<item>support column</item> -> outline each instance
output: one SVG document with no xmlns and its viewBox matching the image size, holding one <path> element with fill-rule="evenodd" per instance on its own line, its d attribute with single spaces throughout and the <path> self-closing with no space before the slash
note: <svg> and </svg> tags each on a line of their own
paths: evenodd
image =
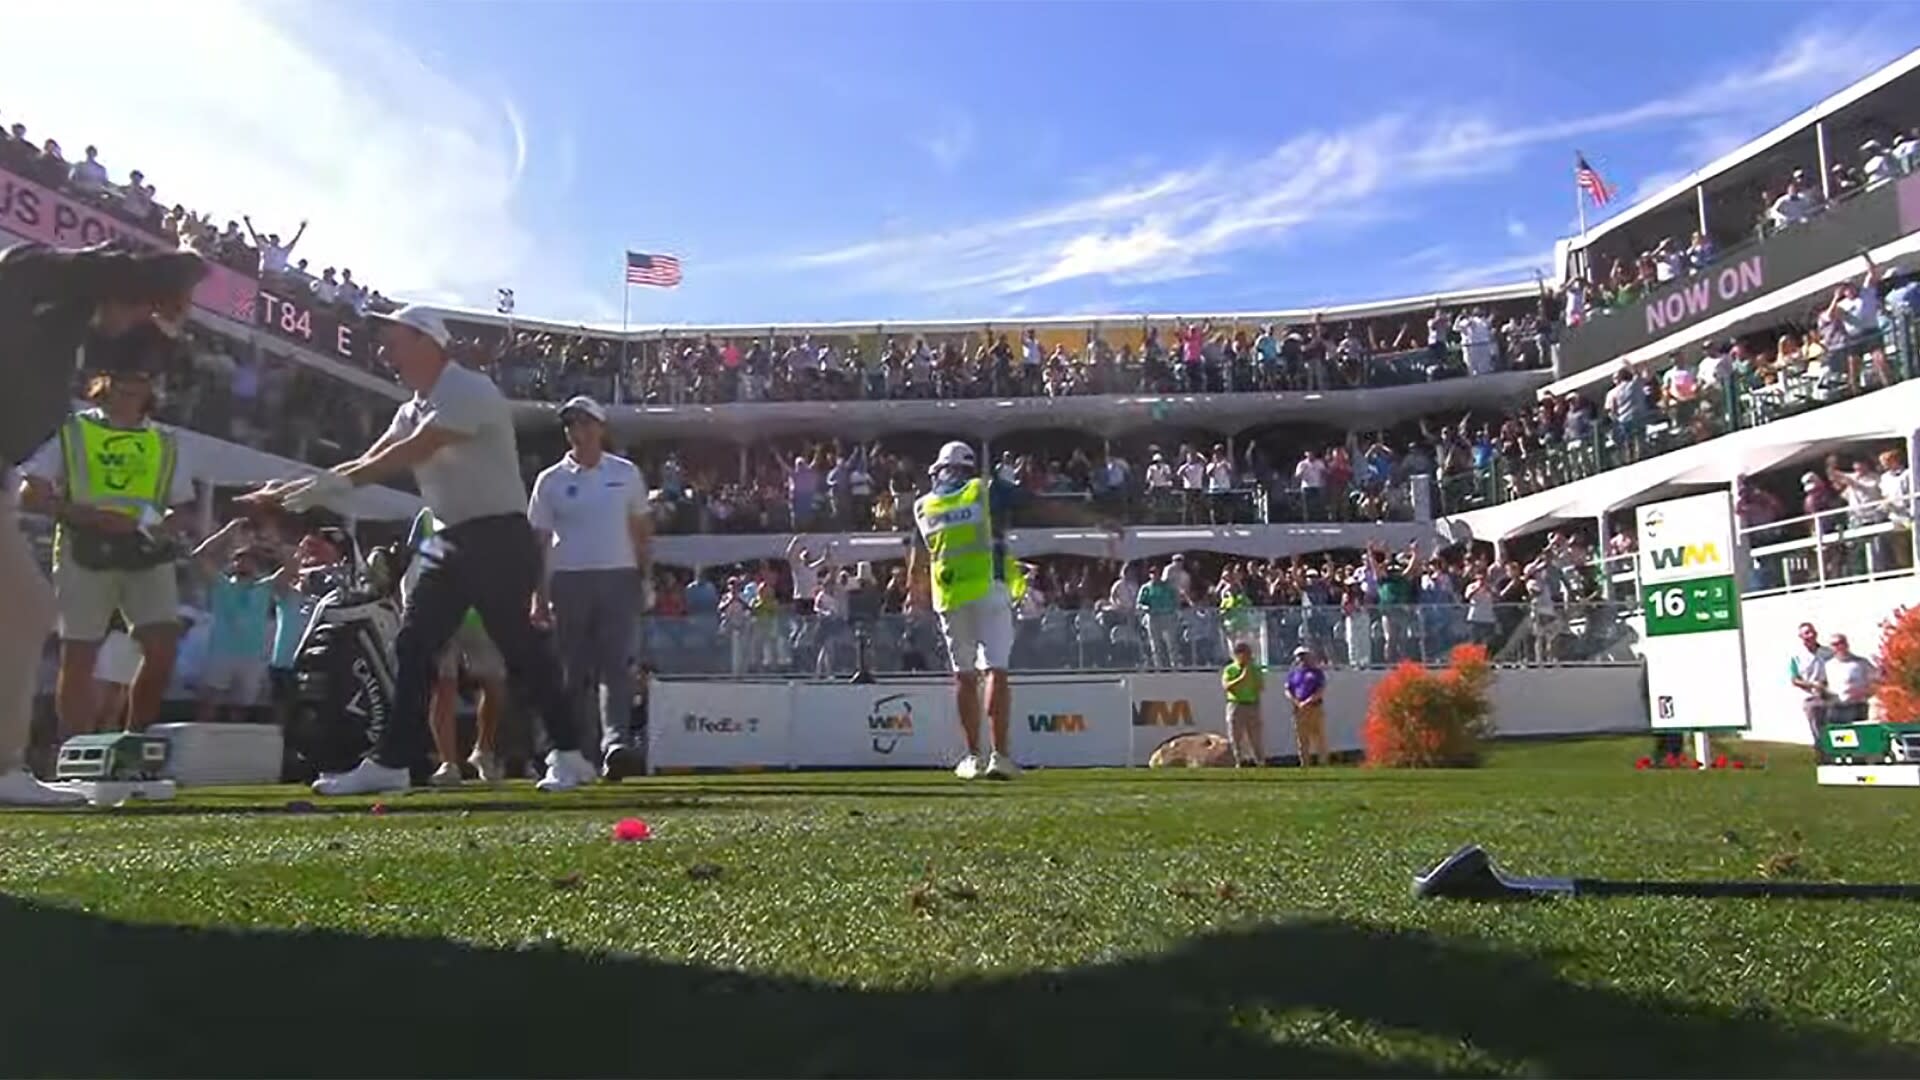
<svg viewBox="0 0 1920 1080">
<path fill-rule="evenodd" d="M 1698 226 L 1700 232 L 1704 235 L 1710 235 L 1708 226 L 1707 205 L 1703 184 L 1696 186 L 1696 195 Z"/>
<path fill-rule="evenodd" d="M 1825 119 L 1815 125 L 1820 187 L 1823 201 L 1829 200 L 1831 196 L 1830 164 L 1829 159 L 1826 125 Z"/>
<path fill-rule="evenodd" d="M 1596 547 L 1595 554 L 1600 570 L 1603 599 L 1611 602 L 1614 594 L 1613 568 L 1608 557 L 1611 536 L 1609 512 L 1604 510 L 1596 516 Z"/>
</svg>

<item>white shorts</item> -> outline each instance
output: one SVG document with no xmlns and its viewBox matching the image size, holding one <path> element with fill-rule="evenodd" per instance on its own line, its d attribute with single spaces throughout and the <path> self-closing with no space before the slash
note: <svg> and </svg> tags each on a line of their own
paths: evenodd
<svg viewBox="0 0 1920 1080">
<path fill-rule="evenodd" d="M 470 678 L 484 682 L 504 682 L 507 678 L 507 670 L 503 656 L 482 627 L 464 620 L 438 659 L 437 673 L 441 679 L 458 679 L 463 661 Z"/>
<path fill-rule="evenodd" d="M 268 666 L 264 658 L 208 655 L 198 683 L 203 696 L 217 698 L 227 703 L 240 706 L 251 706 L 259 702 L 267 677 Z"/>
<path fill-rule="evenodd" d="M 110 633 L 102 644 L 97 655 L 94 677 L 96 681 L 128 687 L 136 676 L 143 657 L 143 651 L 137 642 L 126 632 L 117 630 Z"/>
<path fill-rule="evenodd" d="M 1014 623 L 1011 599 L 1004 583 L 996 581 L 986 596 L 939 614 L 954 672 L 961 672 L 974 668 L 981 670 L 1004 670 L 1008 668 L 1014 635 Z"/>
</svg>

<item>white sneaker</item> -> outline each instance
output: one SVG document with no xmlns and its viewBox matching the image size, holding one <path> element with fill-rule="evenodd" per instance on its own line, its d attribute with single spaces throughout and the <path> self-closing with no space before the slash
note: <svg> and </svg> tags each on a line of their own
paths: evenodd
<svg viewBox="0 0 1920 1080">
<path fill-rule="evenodd" d="M 1011 758 L 994 751 L 990 755 L 984 775 L 989 779 L 1004 780 L 1010 780 L 1018 777 L 1021 773 L 1021 769 Z"/>
<path fill-rule="evenodd" d="M 429 778 L 429 785 L 436 787 L 459 787 L 465 781 L 457 763 L 450 761 L 444 761 Z"/>
<path fill-rule="evenodd" d="M 980 763 L 976 755 L 968 754 L 955 766 L 954 775 L 963 780 L 974 780 L 981 774 Z"/>
<path fill-rule="evenodd" d="M 0 805 L 17 806 L 47 806 L 82 805 L 87 802 L 87 797 L 78 791 L 42 783 L 24 768 L 0 776 Z"/>
<path fill-rule="evenodd" d="M 580 751 L 551 751 L 547 756 L 547 767 L 545 776 L 536 782 L 536 789 L 546 792 L 567 791 L 593 782 L 599 777 L 596 768 L 587 761 Z"/>
<path fill-rule="evenodd" d="M 324 774 L 310 786 L 316 794 L 330 796 L 356 795 L 408 790 L 411 785 L 410 770 L 403 768 L 392 768 L 380 765 L 369 759 L 364 759 L 354 769 L 344 773 Z"/>
<path fill-rule="evenodd" d="M 475 771 L 480 782 L 489 786 L 497 785 L 503 781 L 504 777 L 498 762 L 494 755 L 476 750 L 469 756 L 468 763 Z"/>
</svg>

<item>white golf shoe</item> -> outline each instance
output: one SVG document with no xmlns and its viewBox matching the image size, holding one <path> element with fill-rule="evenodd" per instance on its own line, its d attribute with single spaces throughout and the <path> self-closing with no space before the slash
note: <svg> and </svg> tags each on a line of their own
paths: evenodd
<svg viewBox="0 0 1920 1080">
<path fill-rule="evenodd" d="M 1017 778 L 1021 773 L 1020 767 L 1009 757 L 995 751 L 990 756 L 984 774 L 988 779 L 1003 780 L 1009 780 Z"/>
<path fill-rule="evenodd" d="M 462 786 L 464 778 L 457 763 L 450 761 L 443 761 L 429 779 L 430 786 L 450 788 Z"/>
<path fill-rule="evenodd" d="M 61 806 L 84 805 L 88 799 L 78 791 L 43 783 L 24 768 L 0 775 L 0 806 Z"/>
<path fill-rule="evenodd" d="M 327 796 L 343 796 L 407 791 L 411 786 L 410 770 L 403 768 L 392 768 L 380 765 L 370 759 L 364 759 L 354 769 L 344 773 L 324 774 L 310 786 L 316 794 Z"/>
<path fill-rule="evenodd" d="M 491 786 L 498 785 L 505 779 L 497 758 L 492 754 L 475 750 L 468 759 L 468 763 L 474 769 L 480 783 Z"/>
<path fill-rule="evenodd" d="M 546 773 L 535 785 L 538 790 L 545 792 L 556 792 L 573 790 L 583 785 L 590 785 L 598 779 L 598 772 L 580 751 L 556 751 L 548 753 Z"/>
<path fill-rule="evenodd" d="M 981 773 L 981 767 L 978 757 L 972 754 L 968 754 L 959 761 L 954 770 L 954 775 L 962 780 L 975 780 Z"/>
</svg>

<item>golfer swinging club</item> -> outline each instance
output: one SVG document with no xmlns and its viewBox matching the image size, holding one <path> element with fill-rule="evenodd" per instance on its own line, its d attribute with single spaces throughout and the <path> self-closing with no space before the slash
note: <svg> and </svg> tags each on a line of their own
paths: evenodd
<svg viewBox="0 0 1920 1080">
<path fill-rule="evenodd" d="M 930 471 L 934 490 L 916 501 L 914 509 L 918 540 L 909 553 L 909 580 L 916 580 L 923 556 L 929 559 L 932 606 L 939 615 L 955 674 L 958 713 L 968 752 L 954 770 L 959 778 L 1012 779 L 1021 771 L 1011 756 L 1009 724 L 1010 690 L 1007 671 L 1013 638 L 1013 614 L 1004 541 L 1005 522 L 1017 496 L 1010 484 L 977 476 L 975 452 L 966 443 L 955 441 L 943 445 Z M 992 750 L 983 771 L 980 764 L 981 670 L 986 672 L 986 710 L 991 722 Z"/>
<path fill-rule="evenodd" d="M 440 529 L 415 557 L 426 560 L 407 604 L 397 642 L 397 695 L 390 722 L 370 729 L 371 752 L 352 771 L 321 776 L 312 787 L 321 795 L 363 794 L 408 789 L 411 767 L 425 762 L 428 746 L 427 710 L 438 658 L 471 607 L 504 657 L 510 677 L 539 709 L 552 747 L 540 791 L 567 790 L 596 780 L 596 771 L 578 751 L 578 736 L 555 657 L 543 647 L 529 620 L 529 606 L 543 564 L 526 513 L 515 430 L 507 401 L 488 377 L 449 361 L 450 333 L 439 315 L 415 306 L 380 319 L 380 352 L 414 396 L 398 408 L 389 429 L 359 458 L 317 475 L 277 482 L 243 499 L 300 512 L 345 497 L 352 489 L 410 470 Z"/>
</svg>

